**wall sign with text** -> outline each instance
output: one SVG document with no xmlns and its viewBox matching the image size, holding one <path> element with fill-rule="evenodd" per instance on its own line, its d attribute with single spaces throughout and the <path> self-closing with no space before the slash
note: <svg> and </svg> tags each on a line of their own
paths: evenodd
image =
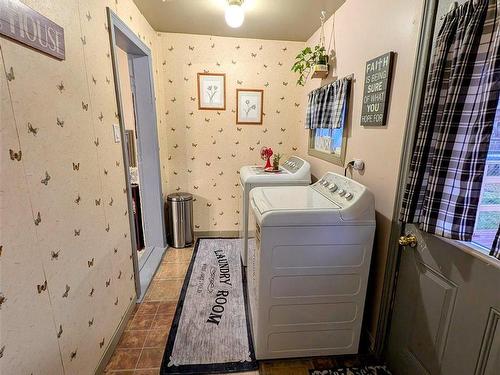
<svg viewBox="0 0 500 375">
<path fill-rule="evenodd" d="M 20 0 L 0 0 L 0 34 L 5 36 L 64 61 L 65 55 L 64 29 L 60 26 L 21 2 Z"/>
<path fill-rule="evenodd" d="M 363 98 L 361 118 L 361 125 L 372 126 L 381 126 L 386 125 L 388 101 L 389 100 L 393 60 L 394 56 L 394 52 L 390 52 L 371 60 L 366 63 L 364 91 Z"/>
</svg>

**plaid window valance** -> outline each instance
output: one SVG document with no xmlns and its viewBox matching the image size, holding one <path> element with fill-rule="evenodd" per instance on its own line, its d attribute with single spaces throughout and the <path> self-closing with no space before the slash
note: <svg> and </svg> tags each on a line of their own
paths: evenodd
<svg viewBox="0 0 500 375">
<path fill-rule="evenodd" d="M 305 127 L 307 129 L 325 128 L 332 129 L 338 129 L 343 127 L 347 109 L 347 103 L 350 86 L 350 78 L 342 78 L 309 93 Z"/>
<path fill-rule="evenodd" d="M 496 0 L 470 0 L 446 15 L 435 43 L 425 91 L 420 123 L 418 129 L 400 218 L 404 222 L 419 224 L 421 230 L 452 239 L 468 241 L 472 240 L 478 208 L 486 160 L 500 93 L 500 16 Z M 493 243 L 491 255 L 500 258 L 498 237 Z"/>
</svg>

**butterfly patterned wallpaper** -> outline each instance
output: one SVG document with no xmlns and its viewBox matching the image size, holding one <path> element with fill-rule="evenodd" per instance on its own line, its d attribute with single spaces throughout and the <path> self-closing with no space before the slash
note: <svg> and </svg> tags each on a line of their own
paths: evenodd
<svg viewBox="0 0 500 375">
<path fill-rule="evenodd" d="M 162 49 L 161 73 L 165 100 L 161 139 L 167 143 L 161 152 L 164 186 L 164 194 L 179 191 L 186 191 L 195 195 L 194 214 L 195 231 L 238 231 L 241 190 L 238 173 L 241 166 L 252 164 L 264 164 L 259 155 L 262 146 L 269 146 L 286 157 L 298 153 L 298 146 L 304 143 L 299 137 L 303 134 L 302 104 L 303 88 L 295 86 L 296 76 L 289 70 L 299 50 L 303 49 L 305 43 L 166 33 L 161 33 L 159 38 Z M 198 110 L 197 76 L 199 72 L 226 73 L 226 110 Z M 236 89 L 264 89 L 263 125 L 236 125 Z"/>
<path fill-rule="evenodd" d="M 197 231 L 232 231 L 238 229 L 240 189 L 238 171 L 242 165 L 260 163 L 259 150 L 264 144 L 287 156 L 301 151 L 302 138 L 303 89 L 295 87 L 295 76 L 289 71 L 293 59 L 304 43 L 158 33 L 153 30 L 131 0 L 22 0 L 26 4 L 63 27 L 65 32 L 66 60 L 60 61 L 0 37 L 0 115 L 1 169 L 0 192 L 0 374 L 90 374 L 94 372 L 120 322 L 135 297 L 127 206 L 121 144 L 114 143 L 112 125 L 118 123 L 106 12 L 107 5 L 152 49 L 163 189 L 164 194 L 182 190 L 195 194 L 195 223 Z M 204 71 L 226 73 L 226 111 L 198 111 L 196 73 Z M 236 88 L 264 89 L 264 125 L 236 125 Z"/>
<path fill-rule="evenodd" d="M 1 91 L 0 128 L 1 149 L 0 210 L 1 225 L 0 244 L 0 374 L 92 374 L 98 364 L 122 318 L 135 297 L 127 205 L 121 145 L 114 142 L 112 126 L 118 119 L 107 25 L 106 6 L 110 7 L 153 51 L 155 81 L 159 82 L 159 38 L 137 9 L 131 0 L 22 0 L 28 5 L 63 27 L 65 32 L 66 60 L 60 61 L 0 37 L 0 87 Z M 162 114 L 162 91 L 157 84 L 158 115 Z"/>
</svg>

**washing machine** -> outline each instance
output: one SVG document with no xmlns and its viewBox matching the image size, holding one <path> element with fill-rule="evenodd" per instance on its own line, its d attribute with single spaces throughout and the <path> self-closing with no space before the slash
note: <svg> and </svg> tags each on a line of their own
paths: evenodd
<svg viewBox="0 0 500 375">
<path fill-rule="evenodd" d="M 263 359 L 333 355 L 356 354 L 358 350 L 375 228 L 374 195 L 364 186 L 346 177 L 333 173 L 328 173 L 311 186 L 257 187 L 250 192 L 250 220 L 255 223 L 255 246 L 249 248 L 247 274 L 247 282 L 252 332 L 257 359 Z"/>
<path fill-rule="evenodd" d="M 247 267 L 247 262 L 248 246 L 254 246 L 253 234 L 254 230 L 253 226 L 249 227 L 248 217 L 249 209 L 249 192 L 254 188 L 260 186 L 282 186 L 299 185 L 308 186 L 311 182 L 310 165 L 307 161 L 295 156 L 290 156 L 280 167 L 278 172 L 266 172 L 262 166 L 243 166 L 240 170 L 240 185 L 242 190 L 240 200 L 239 238 L 241 239 L 241 257 L 243 265 Z"/>
</svg>

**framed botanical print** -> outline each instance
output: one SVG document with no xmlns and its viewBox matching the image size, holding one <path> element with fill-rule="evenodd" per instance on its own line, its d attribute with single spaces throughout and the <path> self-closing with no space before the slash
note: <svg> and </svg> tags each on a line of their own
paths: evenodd
<svg viewBox="0 0 500 375">
<path fill-rule="evenodd" d="M 236 122 L 238 124 L 262 124 L 263 120 L 263 90 L 257 89 L 237 89 L 237 99 Z"/>
<path fill-rule="evenodd" d="M 225 110 L 226 106 L 225 87 L 225 74 L 221 73 L 198 73 L 198 109 L 203 110 Z"/>
</svg>

